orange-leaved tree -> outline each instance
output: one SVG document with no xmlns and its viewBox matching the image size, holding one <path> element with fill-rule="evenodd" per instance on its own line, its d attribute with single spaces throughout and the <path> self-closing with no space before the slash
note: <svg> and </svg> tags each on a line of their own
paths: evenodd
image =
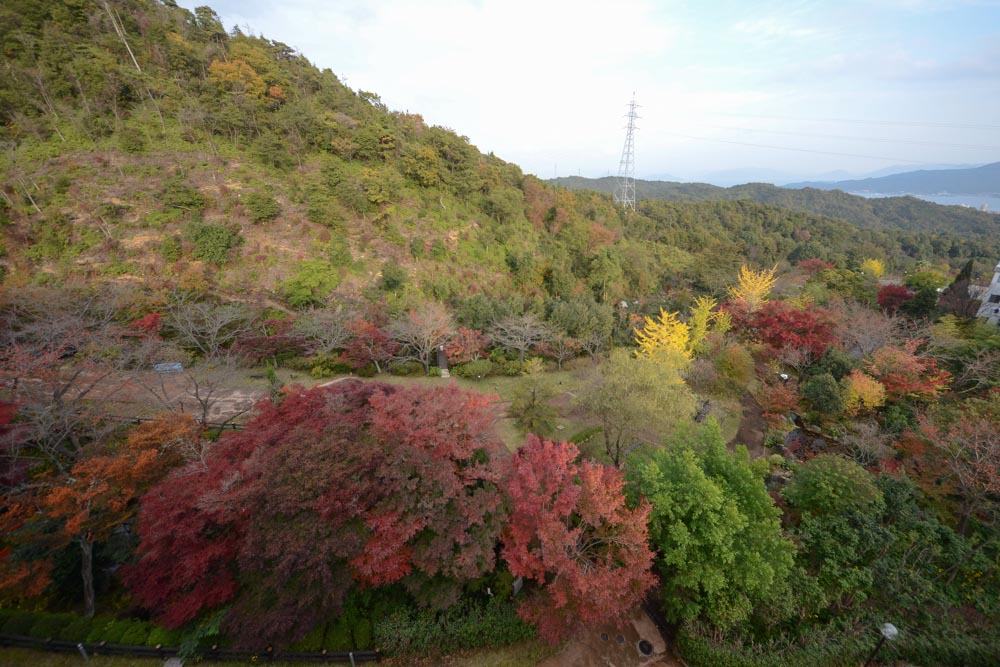
<svg viewBox="0 0 1000 667">
<path fill-rule="evenodd" d="M 95 598 L 93 577 L 93 546 L 109 538 L 116 528 L 132 518 L 138 507 L 138 500 L 146 490 L 184 460 L 186 453 L 196 451 L 200 438 L 200 428 L 189 415 L 172 415 L 138 426 L 132 430 L 124 444 L 105 453 L 80 460 L 72 468 L 69 475 L 39 480 L 38 507 L 49 517 L 58 521 L 60 526 L 54 538 L 54 545 L 76 543 L 81 549 L 81 573 L 83 581 L 85 615 L 92 616 L 95 610 Z"/>
</svg>

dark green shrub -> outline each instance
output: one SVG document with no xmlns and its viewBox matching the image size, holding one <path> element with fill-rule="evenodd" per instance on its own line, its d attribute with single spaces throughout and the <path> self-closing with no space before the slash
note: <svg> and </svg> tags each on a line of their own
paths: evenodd
<svg viewBox="0 0 1000 667">
<path fill-rule="evenodd" d="M 67 625 L 62 629 L 59 635 L 59 639 L 65 641 L 70 641 L 81 642 L 86 640 L 92 625 L 92 619 L 84 616 L 77 616 Z"/>
<path fill-rule="evenodd" d="M 487 359 L 481 359 L 453 367 L 450 372 L 459 377 L 471 379 L 480 379 L 488 377 L 495 374 L 494 364 Z"/>
<path fill-rule="evenodd" d="M 397 264 L 388 262 L 382 266 L 380 285 L 381 289 L 388 292 L 393 292 L 401 288 L 405 283 L 407 279 L 407 271 Z"/>
<path fill-rule="evenodd" d="M 369 378 L 373 377 L 378 373 L 374 364 L 369 364 L 365 366 L 355 370 L 355 374 L 360 377 Z"/>
<path fill-rule="evenodd" d="M 86 642 L 97 643 L 104 640 L 104 632 L 107 625 L 113 620 L 108 617 L 104 616 L 97 616 L 91 619 L 91 623 L 85 638 L 84 638 Z"/>
<path fill-rule="evenodd" d="M 341 229 L 346 216 L 340 205 L 325 192 L 313 192 L 308 195 L 308 202 L 306 212 L 306 218 L 311 222 L 323 225 L 333 230 Z"/>
<path fill-rule="evenodd" d="M 818 667 L 857 667 L 874 645 L 874 640 L 868 642 L 864 638 L 845 636 L 838 632 L 830 633 L 820 631 L 801 645 L 786 638 L 744 646 L 729 644 L 717 643 L 686 628 L 682 628 L 677 634 L 677 644 L 680 654 L 691 667 Z"/>
<path fill-rule="evenodd" d="M 423 238 L 415 237 L 411 239 L 409 246 L 411 256 L 415 259 L 419 259 L 423 257 L 425 250 L 425 242 Z"/>
<path fill-rule="evenodd" d="M 4 623 L 2 630 L 3 634 L 8 635 L 27 636 L 29 631 L 36 621 L 35 615 L 26 611 L 17 610 L 8 617 Z"/>
<path fill-rule="evenodd" d="M 373 648 L 372 644 L 373 626 L 371 621 L 366 618 L 360 618 L 354 625 L 353 630 L 354 648 L 357 650 L 367 650 Z"/>
<path fill-rule="evenodd" d="M 399 376 L 410 377 L 425 376 L 424 366 L 419 361 L 405 361 L 403 362 L 397 362 L 392 364 L 389 369 L 391 374 Z"/>
<path fill-rule="evenodd" d="M 101 640 L 111 644 L 118 644 L 123 643 L 123 637 L 132 627 L 132 621 L 115 619 L 106 625 L 103 631 Z"/>
<path fill-rule="evenodd" d="M 524 364 L 517 360 L 505 361 L 501 368 L 502 374 L 509 377 L 514 377 L 522 375 L 524 371 Z"/>
<path fill-rule="evenodd" d="M 290 646 L 290 649 L 294 651 L 301 651 L 318 652 L 324 649 L 324 639 L 328 623 L 320 622 L 304 637 Z"/>
<path fill-rule="evenodd" d="M 467 601 L 442 612 L 436 612 L 426 609 L 402 608 L 374 624 L 374 643 L 389 655 L 415 655 L 444 654 L 466 649 L 487 646 L 501 646 L 525 640 L 535 636 L 534 628 L 517 616 L 514 606 L 507 602 L 495 598 L 486 603 Z"/>
<path fill-rule="evenodd" d="M 350 266 L 353 260 L 350 248 L 346 240 L 343 236 L 338 235 L 331 239 L 326 248 L 326 253 L 330 263 L 334 266 L 343 267 Z"/>
<path fill-rule="evenodd" d="M 254 143 L 253 148 L 253 152 L 256 158 L 263 164 L 282 170 L 289 169 L 295 165 L 295 160 L 289 152 L 287 148 L 287 143 L 280 137 L 271 133 L 266 133 L 258 138 Z"/>
<path fill-rule="evenodd" d="M 166 646 L 175 647 L 179 645 L 181 633 L 179 631 L 167 629 L 157 626 L 153 626 L 148 635 L 145 643 L 150 646 Z"/>
<path fill-rule="evenodd" d="M 328 628 L 325 643 L 327 650 L 332 651 L 347 651 L 352 650 L 352 643 L 351 628 L 349 622 L 343 616 Z"/>
<path fill-rule="evenodd" d="M 128 645 L 139 646 L 146 645 L 152 626 L 148 623 L 137 620 L 126 621 L 127 626 L 120 638 L 119 643 Z"/>
<path fill-rule="evenodd" d="M 200 211 L 206 207 L 207 203 L 206 199 L 199 191 L 187 184 L 179 180 L 173 180 L 167 186 L 161 196 L 161 201 L 168 207 L 191 211 Z"/>
<path fill-rule="evenodd" d="M 237 231 L 223 225 L 214 223 L 192 223 L 187 226 L 184 237 L 194 245 L 192 254 L 197 259 L 218 265 L 224 264 L 229 258 L 231 249 L 242 243 L 242 238 Z"/>
<path fill-rule="evenodd" d="M 44 639 L 55 639 L 59 637 L 62 629 L 70 624 L 74 619 L 73 614 L 39 614 L 37 619 L 28 632 L 28 636 Z"/>
<path fill-rule="evenodd" d="M 879 512 L 884 505 L 882 493 L 875 484 L 875 477 L 855 462 L 837 454 L 821 454 L 799 466 L 782 494 L 797 511 L 818 514 L 840 514 L 853 509 L 862 513 Z"/>
<path fill-rule="evenodd" d="M 824 372 L 814 376 L 802 385 L 801 394 L 809 403 L 816 412 L 829 417 L 836 417 L 844 412 L 845 406 L 840 386 L 834 377 L 829 373 Z"/>
<path fill-rule="evenodd" d="M 1000 636 L 971 636 L 942 630 L 938 628 L 930 632 L 903 634 L 899 641 L 885 648 L 883 657 L 894 656 L 919 665 L 962 665 L 966 667 L 995 667 L 1000 653 Z"/>
<path fill-rule="evenodd" d="M 261 223 L 273 220 L 279 216 L 282 210 L 280 204 L 269 194 L 265 192 L 251 192 L 241 196 L 240 201 L 252 221 L 256 223 Z"/>
</svg>

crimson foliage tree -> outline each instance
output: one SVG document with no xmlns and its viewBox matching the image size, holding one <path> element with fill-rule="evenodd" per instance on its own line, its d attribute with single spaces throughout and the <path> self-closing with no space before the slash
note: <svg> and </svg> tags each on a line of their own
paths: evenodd
<svg viewBox="0 0 1000 667">
<path fill-rule="evenodd" d="M 764 343 L 776 351 L 789 348 L 800 349 L 809 353 L 817 360 L 835 340 L 833 328 L 833 319 L 830 313 L 824 309 L 815 307 L 800 309 L 784 301 L 776 300 L 767 302 L 755 311 L 748 313 L 731 304 L 728 309 L 736 326 L 745 330 L 754 338 Z"/>
<path fill-rule="evenodd" d="M 887 312 L 894 313 L 898 311 L 902 306 L 913 298 L 916 293 L 901 285 L 885 285 L 877 293 L 876 298 L 878 305 Z"/>
<path fill-rule="evenodd" d="M 383 364 L 392 359 L 400 347 L 395 341 L 391 340 L 387 332 L 372 322 L 364 319 L 356 319 L 347 324 L 347 330 L 349 337 L 344 345 L 344 355 L 350 365 L 357 370 L 373 363 L 377 372 L 381 372 Z"/>
<path fill-rule="evenodd" d="M 554 644 L 578 622 L 591 625 L 621 619 L 655 581 L 650 571 L 653 555 L 648 546 L 646 521 L 650 508 L 644 503 L 634 510 L 626 507 L 623 491 L 624 479 L 617 469 L 588 461 L 576 462 L 579 452 L 573 443 L 548 441 L 529 434 L 526 445 L 513 456 L 513 471 L 506 485 L 511 498 L 511 518 L 503 536 L 503 555 L 512 574 L 534 581 L 537 587 L 518 609 L 522 618 L 537 624 L 540 635 Z"/>
<path fill-rule="evenodd" d="M 339 612 L 351 586 L 402 582 L 434 603 L 447 604 L 459 583 L 491 571 L 504 513 L 500 486 L 504 446 L 492 435 L 490 399 L 453 388 L 396 388 L 376 383 L 347 382 L 328 387 L 292 391 L 281 404 L 264 403 L 246 430 L 225 436 L 204 461 L 187 467 L 152 489 L 143 502 L 139 527 L 139 561 L 124 577 L 139 603 L 153 610 L 163 623 L 176 627 L 213 608 L 229 604 L 224 624 L 241 645 L 258 645 L 265 641 L 294 641 L 321 619 Z"/>
</svg>

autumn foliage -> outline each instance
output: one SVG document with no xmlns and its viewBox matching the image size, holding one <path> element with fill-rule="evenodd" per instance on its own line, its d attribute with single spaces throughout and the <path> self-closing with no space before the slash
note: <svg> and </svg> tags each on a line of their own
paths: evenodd
<svg viewBox="0 0 1000 667">
<path fill-rule="evenodd" d="M 281 404 L 265 403 L 245 430 L 225 436 L 203 463 L 190 464 L 152 489 L 143 502 L 139 526 L 139 561 L 125 576 L 137 602 L 154 611 L 160 621 L 174 628 L 209 610 L 229 603 L 226 626 L 243 645 L 298 638 L 320 620 L 339 612 L 351 587 L 402 582 L 420 599 L 433 579 L 435 595 L 454 596 L 454 589 L 439 584 L 480 577 L 494 568 L 495 547 L 504 517 L 501 489 L 503 447 L 492 434 L 490 398 L 453 388 L 396 388 L 376 383 L 351 383 L 291 392 Z M 444 605 L 454 599 L 426 600 Z"/>
<path fill-rule="evenodd" d="M 754 312 L 766 302 L 776 281 L 777 264 L 770 269 L 755 270 L 744 264 L 741 268 L 738 277 L 737 285 L 728 288 L 731 300 L 742 305 L 750 312 Z"/>
<path fill-rule="evenodd" d="M 865 365 L 865 371 L 884 385 L 887 400 L 913 399 L 925 401 L 933 399 L 937 394 L 948 386 L 950 375 L 947 371 L 938 369 L 936 361 L 932 358 L 916 353 L 922 341 L 913 339 L 896 346 L 885 346 L 874 352 Z"/>
<path fill-rule="evenodd" d="M 834 321 L 832 314 L 825 309 L 817 307 L 799 308 L 785 301 L 778 300 L 765 303 L 755 311 L 748 311 L 739 303 L 728 304 L 728 311 L 732 316 L 734 325 L 749 333 L 752 337 L 764 343 L 775 351 L 792 348 L 800 349 L 812 355 L 814 359 L 820 358 L 829 346 L 835 342 Z"/>
<path fill-rule="evenodd" d="M 512 513 L 503 537 L 503 554 L 512 574 L 533 581 L 536 587 L 519 607 L 520 616 L 538 625 L 539 635 L 554 644 L 577 623 L 598 624 L 621 619 L 655 581 L 650 571 L 653 555 L 647 544 L 646 520 L 650 508 L 644 503 L 634 510 L 625 506 L 622 474 L 617 469 L 588 461 L 577 462 L 579 452 L 573 443 L 553 442 L 528 435 L 527 444 L 513 456 L 513 471 L 507 483 Z"/>
<path fill-rule="evenodd" d="M 894 313 L 898 311 L 900 307 L 914 297 L 915 293 L 902 285 L 885 285 L 876 293 L 876 300 L 879 306 L 885 311 L 889 313 Z"/>
<path fill-rule="evenodd" d="M 76 539 L 85 536 L 89 540 L 100 541 L 107 538 L 115 527 L 131 518 L 138 500 L 150 485 L 156 482 L 184 460 L 184 453 L 193 449 L 200 436 L 200 428 L 189 415 L 167 417 L 140 425 L 131 431 L 126 442 L 116 450 L 81 460 L 73 466 L 70 476 L 51 486 L 41 499 L 41 506 L 48 515 L 59 520 L 66 539 Z"/>
</svg>

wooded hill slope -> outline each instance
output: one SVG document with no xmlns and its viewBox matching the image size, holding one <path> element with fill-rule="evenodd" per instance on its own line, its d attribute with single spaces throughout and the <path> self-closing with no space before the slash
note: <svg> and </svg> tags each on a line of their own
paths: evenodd
<svg viewBox="0 0 1000 667">
<path fill-rule="evenodd" d="M 819 189 L 808 187 L 802 189 L 784 188 L 764 183 L 752 183 L 725 188 L 707 184 L 636 180 L 636 193 L 638 198 L 659 199 L 682 202 L 690 201 L 749 200 L 799 211 L 839 218 L 864 228 L 887 230 L 894 229 L 935 234 L 952 233 L 971 238 L 995 238 L 1000 229 L 1000 215 L 952 206 L 943 206 L 912 197 L 890 197 L 869 199 L 837 190 Z M 614 190 L 616 179 L 612 177 L 593 179 L 577 177 L 562 177 L 549 182 L 572 190 L 589 189 L 611 194 Z"/>
<path fill-rule="evenodd" d="M 816 257 L 848 267 L 872 256 L 901 271 L 920 261 L 942 265 L 976 257 L 991 265 L 1000 250 L 996 242 L 940 231 L 859 230 L 847 222 L 748 202 L 651 204 L 628 216 L 615 209 L 608 195 L 554 188 L 493 155 L 484 155 L 453 130 L 428 126 L 419 115 L 389 111 L 375 93 L 351 90 L 284 44 L 225 30 L 210 8 L 188 10 L 150 0 L 36 2 L 12 0 L 0 7 L 0 133 L 7 149 L 0 158 L 0 265 L 6 285 L 131 281 L 157 289 L 195 289 L 301 307 L 334 297 L 354 299 L 382 291 L 393 309 L 427 299 L 455 301 L 471 293 L 515 294 L 532 302 L 582 298 L 605 301 L 672 288 L 713 288 L 731 281 L 742 261 L 768 263 Z"/>
</svg>

